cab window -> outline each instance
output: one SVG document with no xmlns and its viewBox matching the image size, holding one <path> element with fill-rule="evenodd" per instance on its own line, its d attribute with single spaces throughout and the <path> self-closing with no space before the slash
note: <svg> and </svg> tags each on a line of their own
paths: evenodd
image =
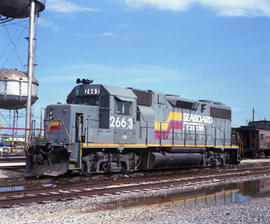
<svg viewBox="0 0 270 224">
<path fill-rule="evenodd" d="M 118 99 L 116 99 L 116 113 L 119 114 L 126 115 L 130 115 L 130 104 L 131 104 L 130 102 L 122 101 Z"/>
<path fill-rule="evenodd" d="M 86 97 L 78 97 L 76 101 L 76 104 L 82 104 L 87 105 L 98 106 L 99 104 L 99 96 L 88 96 Z"/>
</svg>

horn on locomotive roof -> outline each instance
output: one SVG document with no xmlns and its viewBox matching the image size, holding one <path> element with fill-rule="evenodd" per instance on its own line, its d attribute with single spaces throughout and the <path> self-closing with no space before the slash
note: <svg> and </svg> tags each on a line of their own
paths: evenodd
<svg viewBox="0 0 270 224">
<path fill-rule="evenodd" d="M 82 81 L 79 77 L 76 81 L 76 84 L 78 84 L 82 83 L 84 85 L 93 83 L 93 80 L 86 79 L 82 79 Z"/>
</svg>

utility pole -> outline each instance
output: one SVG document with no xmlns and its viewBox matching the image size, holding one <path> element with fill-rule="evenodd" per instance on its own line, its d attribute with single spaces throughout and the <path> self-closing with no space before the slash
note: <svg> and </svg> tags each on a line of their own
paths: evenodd
<svg viewBox="0 0 270 224">
<path fill-rule="evenodd" d="M 36 5 L 35 0 L 31 0 L 30 14 L 29 21 L 29 29 L 28 48 L 28 87 L 27 98 L 26 117 L 26 123 L 25 142 L 25 150 L 27 150 L 28 146 L 30 143 L 30 135 L 32 110 L 31 106 L 32 96 L 32 81 L 34 70 L 34 51 L 35 31 L 35 3 Z"/>
<path fill-rule="evenodd" d="M 255 113 L 255 109 L 253 107 L 252 114 L 252 122 L 254 122 Z"/>
</svg>

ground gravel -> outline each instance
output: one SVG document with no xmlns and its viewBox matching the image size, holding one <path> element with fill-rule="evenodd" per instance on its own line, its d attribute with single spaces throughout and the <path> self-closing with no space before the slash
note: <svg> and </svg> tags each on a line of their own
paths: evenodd
<svg viewBox="0 0 270 224">
<path fill-rule="evenodd" d="M 270 223 L 270 197 L 254 199 L 236 204 L 230 204 L 214 206 L 198 206 L 193 205 L 189 206 L 183 205 L 183 203 L 155 205 L 153 206 L 142 205 L 135 207 L 123 207 L 108 206 L 108 204 L 114 204 L 126 197 L 130 197 L 130 193 L 125 195 L 103 196 L 63 202 L 56 202 L 45 204 L 40 204 L 24 206 L 6 209 L 0 209 L 0 224 L 15 223 L 21 224 L 26 223 L 50 224 L 61 223 L 110 223 L 114 224 L 129 223 L 184 223 L 232 223 L 259 223 L 261 224 Z"/>
<path fill-rule="evenodd" d="M 24 206 L 20 206 L 6 209 L 0 209 L 0 224 L 8 224 L 13 223 L 24 224 L 28 223 L 35 224 L 51 224 L 70 223 L 74 224 L 79 223 L 95 224 L 104 223 L 112 224 L 145 223 L 162 224 L 167 223 L 171 224 L 176 223 L 187 224 L 191 223 L 198 224 L 210 223 L 224 224 L 231 223 L 270 224 L 270 197 L 261 198 L 257 198 L 240 203 L 229 203 L 214 205 L 197 204 L 169 203 L 150 205 L 147 204 L 130 207 L 123 203 L 123 201 L 133 201 L 137 198 L 146 198 L 150 196 L 161 196 L 165 197 L 169 194 L 190 190 L 182 187 L 178 189 L 174 187 L 173 189 L 153 190 L 137 192 L 122 193 L 118 195 L 99 196 L 74 200 L 63 202 L 54 202 L 43 204 L 33 204 Z M 247 178 L 243 179 L 243 181 L 265 178 L 270 178 L 269 174 L 264 176 Z M 213 180 L 212 186 L 222 184 Z M 192 190 L 199 190 L 201 186 L 195 186 Z M 251 163 L 246 162 L 243 166 L 251 166 Z M 238 182 L 240 180 L 230 181 L 228 183 Z M 4 174 L 6 175 L 10 177 L 10 174 Z"/>
</svg>

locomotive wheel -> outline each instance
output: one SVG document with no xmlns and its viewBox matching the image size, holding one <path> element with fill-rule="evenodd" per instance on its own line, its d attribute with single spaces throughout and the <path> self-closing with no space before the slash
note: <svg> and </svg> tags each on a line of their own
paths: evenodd
<svg viewBox="0 0 270 224">
<path fill-rule="evenodd" d="M 93 175 L 87 171 L 90 170 L 90 166 L 89 168 L 87 162 L 83 161 L 82 166 L 82 171 L 81 171 L 84 176 L 88 176 L 88 177 Z"/>
<path fill-rule="evenodd" d="M 101 170 L 105 171 L 103 172 L 106 173 L 111 173 L 112 171 L 110 166 L 108 162 L 103 162 L 101 165 Z"/>
<path fill-rule="evenodd" d="M 131 173 L 131 172 L 127 170 L 127 166 L 126 163 L 122 162 L 121 163 L 121 172 L 125 175 L 127 175 Z"/>
</svg>

